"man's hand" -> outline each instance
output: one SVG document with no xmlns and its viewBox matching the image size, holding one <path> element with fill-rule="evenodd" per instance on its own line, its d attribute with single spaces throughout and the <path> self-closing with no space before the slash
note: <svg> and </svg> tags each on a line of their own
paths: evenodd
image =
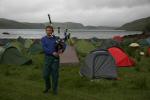
<svg viewBox="0 0 150 100">
<path fill-rule="evenodd" d="M 57 57 L 59 56 L 59 53 L 55 52 L 53 52 L 53 55 Z"/>
<path fill-rule="evenodd" d="M 62 48 L 61 50 L 58 51 L 59 54 L 62 54 L 63 52 Z"/>
</svg>

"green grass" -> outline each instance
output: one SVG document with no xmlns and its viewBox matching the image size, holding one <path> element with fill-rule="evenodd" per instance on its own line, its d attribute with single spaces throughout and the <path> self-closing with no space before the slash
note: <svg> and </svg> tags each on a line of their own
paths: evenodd
<svg viewBox="0 0 150 100">
<path fill-rule="evenodd" d="M 118 68 L 118 72 L 120 79 L 121 80 L 108 80 L 104 79 L 91 81 L 83 77 L 82 77 L 78 74 L 80 67 L 75 65 L 68 65 L 64 65 L 60 67 L 59 89 L 59 93 L 56 97 L 51 93 L 52 91 L 51 90 L 49 94 L 43 94 L 42 92 L 44 88 L 44 82 L 42 78 L 42 72 L 44 55 L 42 54 L 38 54 L 40 55 L 35 55 L 29 56 L 33 59 L 33 64 L 31 65 L 18 66 L 16 65 L 0 65 L 0 100 L 54 100 L 143 100 L 150 100 L 150 67 L 150 57 L 143 57 L 140 62 L 138 62 L 137 66 L 130 68 Z M 82 47 L 83 51 L 81 52 L 86 53 L 87 53 L 87 49 L 89 45 L 87 45 L 81 46 L 79 42 L 80 48 Z"/>
</svg>

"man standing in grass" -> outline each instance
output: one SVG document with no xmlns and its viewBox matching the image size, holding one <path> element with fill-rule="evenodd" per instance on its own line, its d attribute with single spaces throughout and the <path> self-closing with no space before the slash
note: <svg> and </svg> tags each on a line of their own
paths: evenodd
<svg viewBox="0 0 150 100">
<path fill-rule="evenodd" d="M 45 91 L 44 89 L 43 93 L 49 93 L 47 92 L 51 89 L 51 85 L 52 85 L 52 89 L 54 94 L 57 94 L 58 92 L 58 86 L 59 70 L 59 56 L 62 52 L 62 50 L 57 51 L 56 49 L 57 43 L 56 44 L 57 39 L 56 36 L 53 35 L 54 30 L 52 26 L 47 26 L 46 29 L 46 33 L 48 34 L 41 39 L 42 45 L 45 55 L 45 63 L 43 73 L 43 77 L 45 81 Z M 51 75 L 51 79 L 50 77 Z"/>
</svg>

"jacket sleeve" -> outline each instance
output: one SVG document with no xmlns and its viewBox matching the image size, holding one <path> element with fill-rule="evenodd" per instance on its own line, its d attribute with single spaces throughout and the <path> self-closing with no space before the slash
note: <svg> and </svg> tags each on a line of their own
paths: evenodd
<svg viewBox="0 0 150 100">
<path fill-rule="evenodd" d="M 42 43 L 42 47 L 45 53 L 48 54 L 52 54 L 53 52 L 53 50 L 47 47 L 46 43 L 44 38 L 43 37 L 41 41 Z"/>
</svg>

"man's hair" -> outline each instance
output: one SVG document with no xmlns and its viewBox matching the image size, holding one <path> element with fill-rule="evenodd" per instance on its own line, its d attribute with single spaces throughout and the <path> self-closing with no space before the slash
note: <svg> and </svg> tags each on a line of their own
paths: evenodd
<svg viewBox="0 0 150 100">
<path fill-rule="evenodd" d="M 51 26 L 49 25 L 45 27 L 45 29 L 49 28 L 52 29 L 53 33 L 54 32 L 54 28 Z"/>
</svg>

